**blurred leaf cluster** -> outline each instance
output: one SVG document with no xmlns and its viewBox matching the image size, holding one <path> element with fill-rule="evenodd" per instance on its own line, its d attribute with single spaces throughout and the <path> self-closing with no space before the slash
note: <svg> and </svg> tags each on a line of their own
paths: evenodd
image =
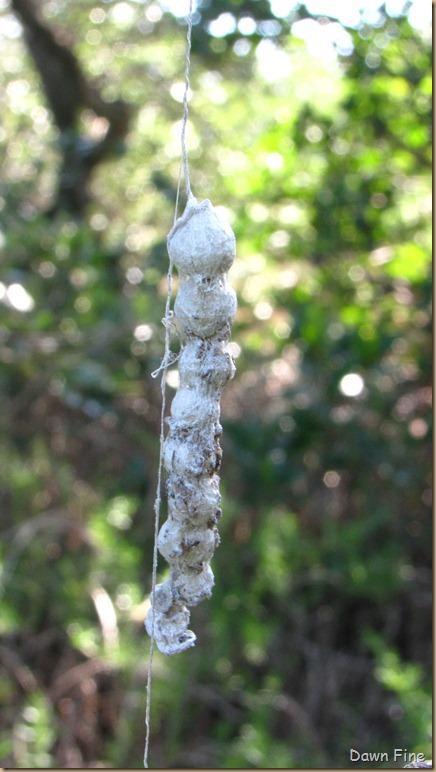
<svg viewBox="0 0 436 772">
<path fill-rule="evenodd" d="M 232 345 L 238 371 L 222 399 L 223 443 L 221 545 L 212 562 L 217 581 L 212 599 L 192 611 L 192 624 L 199 638 L 196 648 L 172 660 L 155 654 L 152 711 L 151 766 L 158 767 L 278 768 L 347 767 L 350 748 L 393 752 L 394 747 L 431 754 L 431 296 L 430 209 L 431 50 L 429 37 L 391 3 L 361 14 L 354 26 L 285 0 L 199 2 L 194 18 L 188 144 L 193 191 L 220 206 L 237 235 L 238 257 L 230 276 L 240 298 Z M 126 148 L 93 174 L 91 205 L 85 222 L 61 214 L 47 221 L 59 155 L 59 140 L 17 22 L 5 3 L 0 3 L 3 111 L 0 138 L 3 162 L 0 202 L 0 384 L 1 401 L 0 764 L 21 767 L 142 767 L 148 644 L 143 627 L 151 584 L 154 488 L 159 450 L 160 389 L 150 374 L 161 363 L 167 263 L 166 235 L 172 225 L 179 167 L 186 19 L 156 1 L 42 2 L 46 22 L 74 33 L 76 55 L 109 100 L 121 97 L 133 106 L 134 120 Z M 90 138 L 99 134 L 99 119 L 85 110 L 81 121 Z M 168 391 L 174 395 L 176 373 L 169 370 Z"/>
</svg>

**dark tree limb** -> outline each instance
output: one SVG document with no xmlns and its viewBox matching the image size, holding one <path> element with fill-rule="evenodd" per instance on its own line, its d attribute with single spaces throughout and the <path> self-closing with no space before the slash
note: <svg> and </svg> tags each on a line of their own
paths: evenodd
<svg viewBox="0 0 436 772">
<path fill-rule="evenodd" d="M 60 147 L 62 156 L 55 199 L 51 208 L 47 214 L 52 217 L 59 211 L 67 211 L 81 218 L 89 201 L 88 184 L 91 173 L 95 166 L 121 150 L 128 131 L 131 108 L 124 100 L 120 99 L 110 102 L 103 99 L 97 86 L 86 77 L 75 54 L 65 36 L 47 26 L 41 18 L 34 0 L 11 0 L 12 7 L 23 26 L 27 45 L 40 76 L 46 99 L 60 133 Z M 107 121 L 107 129 L 101 139 L 94 141 L 79 133 L 79 117 L 86 108 Z"/>
</svg>

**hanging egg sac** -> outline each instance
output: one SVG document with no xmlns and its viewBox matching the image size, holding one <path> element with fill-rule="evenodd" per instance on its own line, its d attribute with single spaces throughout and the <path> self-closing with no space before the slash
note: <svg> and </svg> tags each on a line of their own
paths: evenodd
<svg viewBox="0 0 436 772">
<path fill-rule="evenodd" d="M 227 273 L 235 257 L 235 238 L 230 226 L 221 219 L 208 199 L 199 204 L 191 195 L 184 213 L 176 222 L 168 237 L 168 250 L 171 262 L 179 272 L 179 284 L 174 306 L 174 323 L 182 344 L 179 362 L 179 386 L 172 402 L 167 435 L 162 448 L 162 460 L 167 473 L 166 488 L 168 503 L 168 518 L 159 531 L 157 548 L 170 566 L 170 577 L 155 589 L 155 598 L 146 622 L 149 635 L 153 629 L 157 647 L 168 656 L 195 645 L 196 635 L 188 629 L 189 613 L 186 607 L 195 605 L 211 595 L 215 577 L 210 565 L 214 551 L 219 544 L 218 524 L 221 518 L 218 471 L 220 467 L 222 453 L 219 441 L 222 431 L 220 420 L 220 396 L 225 383 L 234 376 L 235 368 L 228 346 L 230 327 L 237 309 L 236 294 L 227 281 Z"/>
<path fill-rule="evenodd" d="M 190 275 L 199 274 L 205 277 L 227 272 L 231 266 L 236 255 L 236 241 L 232 229 L 218 214 L 208 199 L 198 204 L 195 198 L 191 197 L 183 214 L 176 222 L 167 239 L 169 258 L 181 274 Z"/>
<path fill-rule="evenodd" d="M 175 521 L 189 524 L 190 529 L 201 525 L 205 525 L 210 528 L 216 525 L 223 515 L 219 506 L 221 498 L 219 490 L 219 481 L 218 474 L 195 480 L 188 480 L 172 474 L 167 481 L 168 510 L 171 517 Z"/>
<path fill-rule="evenodd" d="M 200 381 L 203 389 L 207 392 L 209 386 L 214 396 L 216 390 L 224 386 L 227 381 L 233 378 L 235 371 L 234 362 L 229 352 L 227 342 L 212 338 L 208 340 L 193 338 L 186 342 L 179 359 L 179 368 L 180 380 L 186 386 L 196 386 Z"/>
<path fill-rule="evenodd" d="M 190 337 L 194 335 L 200 338 L 208 338 L 228 330 L 236 312 L 237 303 L 235 291 L 228 285 L 224 275 L 209 277 L 206 282 L 200 274 L 194 274 L 181 281 L 174 308 L 175 321 L 179 328 L 182 336 Z"/>
<path fill-rule="evenodd" d="M 197 425 L 213 424 L 217 422 L 219 418 L 219 403 L 215 400 L 206 392 L 194 386 L 192 388 L 186 386 L 179 388 L 172 402 L 170 423 L 184 424 L 187 428 Z"/>
</svg>

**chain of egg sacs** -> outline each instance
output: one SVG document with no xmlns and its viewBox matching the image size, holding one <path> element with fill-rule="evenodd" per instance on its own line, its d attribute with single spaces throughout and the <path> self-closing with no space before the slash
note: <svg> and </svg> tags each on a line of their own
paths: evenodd
<svg viewBox="0 0 436 772">
<path fill-rule="evenodd" d="M 153 637 L 160 651 L 168 655 L 178 653 L 194 645 L 197 636 L 188 628 L 190 614 L 186 606 L 193 606 L 211 595 L 214 579 L 210 561 L 219 542 L 217 524 L 221 517 L 218 469 L 221 461 L 220 437 L 222 430 L 220 423 L 220 395 L 225 382 L 234 376 L 235 368 L 228 346 L 230 327 L 236 311 L 236 295 L 227 282 L 227 273 L 235 257 L 235 237 L 229 225 L 221 220 L 208 199 L 200 203 L 190 194 L 184 214 L 176 222 L 168 237 L 168 256 L 179 272 L 179 287 L 174 306 L 174 318 L 182 346 L 179 362 L 179 386 L 172 403 L 168 434 L 163 447 L 163 462 L 167 472 L 168 518 L 158 534 L 158 550 L 170 565 L 170 578 L 155 587 L 153 604 L 146 619 L 147 633 Z"/>
</svg>

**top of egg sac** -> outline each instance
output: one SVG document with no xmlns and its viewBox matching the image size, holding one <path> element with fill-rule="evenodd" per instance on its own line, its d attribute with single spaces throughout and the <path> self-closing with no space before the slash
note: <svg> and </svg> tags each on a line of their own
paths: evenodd
<svg viewBox="0 0 436 772">
<path fill-rule="evenodd" d="M 199 204 L 194 197 L 190 196 L 183 215 L 178 219 L 168 235 L 168 252 L 171 260 L 176 266 L 179 272 L 186 275 L 199 274 L 206 276 L 214 275 L 228 271 L 235 257 L 236 251 L 236 242 L 234 234 L 229 224 L 221 218 L 216 210 L 207 198 Z"/>
</svg>

